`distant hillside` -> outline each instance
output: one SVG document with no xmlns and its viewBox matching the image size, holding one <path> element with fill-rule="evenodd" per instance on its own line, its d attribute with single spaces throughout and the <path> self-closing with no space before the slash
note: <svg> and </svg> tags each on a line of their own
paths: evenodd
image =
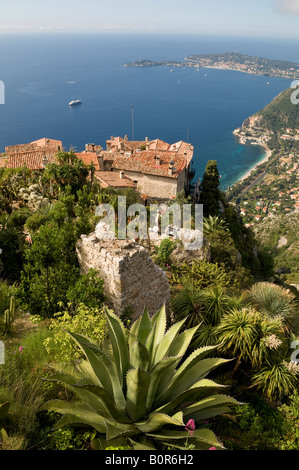
<svg viewBox="0 0 299 470">
<path fill-rule="evenodd" d="M 255 228 L 255 233 L 258 240 L 265 250 L 273 255 L 276 270 L 284 267 L 289 268 L 291 272 L 284 277 L 289 282 L 299 285 L 299 241 L 298 237 L 299 227 L 299 212 L 286 215 L 282 215 L 272 218 L 267 218 L 259 225 Z"/>
<path fill-rule="evenodd" d="M 299 104 L 296 105 L 291 102 L 291 95 L 296 90 L 289 88 L 277 96 L 270 104 L 250 118 L 245 121 L 244 125 L 247 126 L 254 120 L 254 125 L 275 132 L 283 133 L 287 128 L 295 129 L 299 129 Z"/>
</svg>

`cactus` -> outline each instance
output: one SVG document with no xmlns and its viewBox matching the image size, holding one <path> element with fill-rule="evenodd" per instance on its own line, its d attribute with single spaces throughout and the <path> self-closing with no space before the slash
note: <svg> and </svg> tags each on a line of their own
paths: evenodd
<svg viewBox="0 0 299 470">
<path fill-rule="evenodd" d="M 15 318 L 16 305 L 15 298 L 13 295 L 10 299 L 10 305 L 9 309 L 5 310 L 4 315 L 4 319 L 5 327 L 4 332 L 9 334 L 11 331 L 11 326 Z"/>
</svg>

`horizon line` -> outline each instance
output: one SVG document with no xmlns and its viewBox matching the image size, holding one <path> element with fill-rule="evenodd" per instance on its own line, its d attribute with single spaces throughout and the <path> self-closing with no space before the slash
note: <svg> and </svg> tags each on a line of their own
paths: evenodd
<svg viewBox="0 0 299 470">
<path fill-rule="evenodd" d="M 0 35 L 12 35 L 47 34 L 49 35 L 53 34 L 70 35 L 78 34 L 89 35 L 119 35 L 123 34 L 142 35 L 180 36 L 193 36 L 202 37 L 206 36 L 215 37 L 241 38 L 279 40 L 299 40 L 299 35 L 288 35 L 280 36 L 265 34 L 258 34 L 254 35 L 249 33 L 213 32 L 176 32 L 157 30 L 149 30 L 120 27 L 109 27 L 95 30 L 77 29 L 63 29 L 55 28 L 57 29 L 47 28 L 24 28 L 14 29 L 4 28 L 0 26 Z"/>
</svg>

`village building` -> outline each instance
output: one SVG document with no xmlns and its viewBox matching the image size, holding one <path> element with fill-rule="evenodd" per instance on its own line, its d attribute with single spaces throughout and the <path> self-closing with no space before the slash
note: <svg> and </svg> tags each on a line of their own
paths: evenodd
<svg viewBox="0 0 299 470">
<path fill-rule="evenodd" d="M 62 150 L 62 142 L 57 140 L 43 138 L 29 143 L 10 146 L 5 148 L 6 158 L 5 166 L 8 168 L 19 168 L 26 167 L 31 170 L 43 170 L 47 164 L 56 162 L 56 155 L 58 151 Z"/>
<path fill-rule="evenodd" d="M 150 140 L 146 138 L 142 141 L 130 141 L 125 137 L 112 137 L 106 141 L 106 151 L 101 146 L 89 143 L 85 145 L 85 152 L 75 152 L 75 156 L 87 165 L 93 164 L 95 171 L 94 175 L 103 188 L 130 188 L 135 189 L 146 203 L 153 200 L 160 201 L 175 199 L 178 194 L 183 191 L 187 192 L 190 188 L 190 183 L 196 173 L 191 168 L 194 148 L 191 144 L 181 141 L 171 144 L 159 139 Z M 26 144 L 9 146 L 5 148 L 5 155 L 1 156 L 0 166 L 10 168 L 19 168 L 26 167 L 31 170 L 43 170 L 47 164 L 55 163 L 57 153 L 63 149 L 62 142 L 54 139 L 43 138 Z"/>
<path fill-rule="evenodd" d="M 94 176 L 97 180 L 102 188 L 113 188 L 117 189 L 130 188 L 136 191 L 137 185 L 130 178 L 126 177 L 122 171 L 118 172 L 104 171 L 95 171 Z"/>
<path fill-rule="evenodd" d="M 93 164 L 95 168 L 95 171 L 99 171 L 100 169 L 97 156 L 95 152 L 89 151 L 84 151 L 86 152 L 75 153 L 75 154 L 77 158 L 82 160 L 85 165 L 89 165 Z"/>
<path fill-rule="evenodd" d="M 106 151 L 101 147 L 94 144 L 86 144 L 85 149 L 85 153 L 93 152 L 96 155 L 99 167 L 102 172 L 115 172 L 123 175 L 124 178 L 128 178 L 135 184 L 140 195 L 146 200 L 154 199 L 161 200 L 165 200 L 174 199 L 180 191 L 188 191 L 195 172 L 191 170 L 191 165 L 194 149 L 192 145 L 182 141 L 170 144 L 159 139 L 151 140 L 147 138 L 143 141 L 129 141 L 126 135 L 124 138 L 111 136 L 111 139 L 106 141 Z M 78 156 L 83 159 L 84 152 Z M 119 183 L 119 176 L 115 179 Z M 97 176 L 99 179 L 100 172 Z"/>
</svg>

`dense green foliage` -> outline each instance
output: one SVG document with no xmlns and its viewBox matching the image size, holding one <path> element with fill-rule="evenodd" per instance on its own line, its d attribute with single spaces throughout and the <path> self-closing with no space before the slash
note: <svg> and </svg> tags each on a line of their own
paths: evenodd
<svg viewBox="0 0 299 470">
<path fill-rule="evenodd" d="M 72 340 L 70 336 L 67 332 L 68 331 L 89 337 L 91 340 L 96 341 L 98 345 L 101 345 L 107 333 L 106 323 L 103 309 L 100 310 L 94 307 L 88 308 L 85 304 L 80 304 L 77 308 L 75 316 L 67 312 L 58 312 L 51 321 L 49 326 L 50 336 L 44 340 L 44 346 L 50 356 L 58 360 L 67 362 L 82 357 L 82 354 L 80 350 Z"/>
<path fill-rule="evenodd" d="M 0 449 L 89 449 L 91 440 L 95 447 L 124 449 L 153 445 L 161 449 L 177 446 L 181 448 L 214 446 L 221 448 L 224 441 L 228 448 L 296 448 L 298 441 L 296 398 L 287 398 L 298 390 L 298 367 L 290 359 L 290 344 L 298 333 L 298 305 L 282 282 L 296 279 L 297 230 L 294 217 L 282 218 L 277 226 L 266 225 L 256 239 L 252 231 L 246 228 L 234 207 L 219 190 L 219 177 L 216 162 L 208 162 L 202 193 L 207 211 L 204 223 L 205 253 L 184 253 L 178 241 L 163 240 L 158 249 L 145 243 L 155 261 L 166 271 L 171 286 L 170 309 L 165 333 L 165 311 L 150 319 L 147 314 L 132 325 L 132 309 L 128 304 L 121 317 L 122 323 L 109 311 L 105 314 L 104 284 L 95 270 L 80 275 L 76 252 L 76 242 L 81 235 L 93 231 L 98 220 L 94 215 L 98 203 L 111 203 L 117 212 L 119 195 L 127 196 L 127 206 L 140 200 L 132 190 L 101 189 L 93 179 L 93 169 L 78 161 L 72 153 L 62 152 L 59 165 L 49 166 L 43 174 L 22 169 L 0 171 L 0 338 L 5 340 L 6 363 L 0 366 L 0 403 L 9 403 L 9 412 L 1 429 Z M 216 413 L 230 411 L 231 398 L 221 398 L 216 382 L 230 385 L 230 395 L 249 403 L 235 414 L 216 418 Z M 67 413 L 74 409 L 84 413 L 88 409 L 87 422 L 74 423 Z M 292 273 L 275 275 L 282 286 L 262 282 L 282 267 L 288 267 Z M 49 363 L 60 363 L 57 380 L 42 381 L 40 377 L 50 378 Z M 58 403 L 59 413 L 39 409 L 47 399 Z M 187 204 L 191 200 L 182 192 L 170 203 Z M 207 368 L 201 373 L 204 364 L 222 364 L 221 373 Z M 66 409 L 62 430 L 55 423 Z M 281 234 L 287 238 L 287 245 L 277 248 Z M 195 419 L 196 430 L 188 429 L 188 420 Z M 126 439 L 117 439 L 123 429 Z M 211 379 L 204 378 L 209 369 Z M 199 410 L 193 403 L 200 400 Z M 75 359 L 76 367 L 68 364 Z M 282 443 L 285 432 L 288 441 Z"/>
<path fill-rule="evenodd" d="M 269 256 L 271 255 L 273 259 L 273 267 L 274 271 L 284 268 L 288 269 L 281 272 L 281 278 L 290 283 L 299 284 L 299 243 L 298 239 L 299 221 L 299 215 L 295 213 L 293 214 L 285 215 L 281 215 L 275 218 L 275 220 L 271 219 L 266 220 L 256 228 L 256 235 L 257 239 Z M 283 239 L 285 244 L 280 245 L 279 241 Z M 289 268 L 290 272 L 287 271 Z"/>
<path fill-rule="evenodd" d="M 280 94 L 267 106 L 261 111 L 258 114 L 261 118 L 259 125 L 264 128 L 276 132 L 276 131 L 280 132 L 287 128 L 295 129 L 299 129 L 299 111 L 298 106 L 294 105 L 291 100 L 291 95 L 296 90 L 289 88 Z"/>
</svg>

